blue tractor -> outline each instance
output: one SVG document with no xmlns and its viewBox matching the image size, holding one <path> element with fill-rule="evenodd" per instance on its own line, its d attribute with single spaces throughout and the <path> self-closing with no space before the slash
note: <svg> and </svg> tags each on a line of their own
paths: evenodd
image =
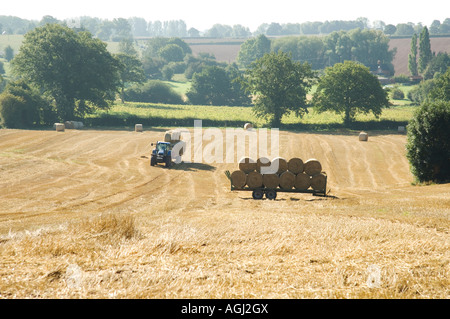
<svg viewBox="0 0 450 319">
<path fill-rule="evenodd" d="M 154 148 L 151 155 L 150 165 L 153 166 L 157 165 L 159 163 L 164 163 L 167 168 L 170 168 L 172 163 L 172 145 L 170 142 L 166 142 L 158 141 L 156 144 L 155 150 Z M 153 142 L 151 145 L 154 146 Z"/>
</svg>

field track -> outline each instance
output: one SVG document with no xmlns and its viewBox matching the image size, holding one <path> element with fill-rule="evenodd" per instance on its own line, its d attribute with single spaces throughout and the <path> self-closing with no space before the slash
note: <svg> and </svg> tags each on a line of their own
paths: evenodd
<svg viewBox="0 0 450 319">
<path fill-rule="evenodd" d="M 172 169 L 149 167 L 150 143 L 162 138 L 163 131 L 148 131 L 141 133 L 125 131 L 66 130 L 63 134 L 49 131 L 0 130 L 0 137 L 0 231 L 4 232 L 17 227 L 27 227 L 28 221 L 34 225 L 42 223 L 56 223 L 72 216 L 108 211 L 125 211 L 144 212 L 150 210 L 179 211 L 206 210 L 252 210 L 262 205 L 270 209 L 275 205 L 278 209 L 293 211 L 312 199 L 310 195 L 298 194 L 280 194 L 276 204 L 266 201 L 262 204 L 249 200 L 251 192 L 231 192 L 224 171 L 237 169 L 237 164 L 221 164 L 183 163 Z M 450 207 L 450 189 L 448 185 L 428 187 L 417 187 L 410 185 L 413 180 L 405 154 L 405 135 L 385 134 L 370 136 L 368 142 L 359 142 L 356 135 L 291 133 L 280 132 L 280 155 L 288 159 L 295 156 L 303 159 L 316 158 L 322 163 L 323 169 L 328 175 L 328 188 L 333 199 L 317 199 L 322 205 L 343 206 L 371 202 L 371 207 L 394 204 L 398 209 L 442 206 Z"/>
<path fill-rule="evenodd" d="M 182 163 L 171 169 L 149 166 L 151 143 L 163 138 L 164 130 L 146 130 L 142 133 L 122 130 L 68 130 L 64 132 L 0 129 L 0 298 L 330 298 L 450 298 L 450 184 L 414 186 L 405 152 L 406 135 L 369 132 L 369 142 L 360 142 L 356 133 L 309 134 L 280 131 L 280 157 L 318 158 L 328 176 L 329 197 L 316 197 L 309 194 L 279 194 L 276 200 L 252 200 L 250 192 L 232 192 L 224 171 L 237 169 L 237 164 Z M 109 216 L 124 216 L 124 222 L 117 221 Z M 129 216 L 135 219 L 130 232 Z"/>
</svg>

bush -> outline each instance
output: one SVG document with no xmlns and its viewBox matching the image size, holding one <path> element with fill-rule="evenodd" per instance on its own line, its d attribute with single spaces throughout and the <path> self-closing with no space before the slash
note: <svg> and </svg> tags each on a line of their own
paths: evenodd
<svg viewBox="0 0 450 319">
<path fill-rule="evenodd" d="M 446 101 L 427 102 L 421 105 L 415 113 L 413 118 L 409 123 L 407 127 L 408 132 L 407 139 L 407 157 L 410 163 L 412 172 L 419 182 L 445 182 L 450 180 L 450 102 Z"/>
<path fill-rule="evenodd" d="M 56 119 L 56 114 L 48 101 L 41 97 L 39 93 L 28 85 L 23 81 L 17 81 L 13 82 L 9 82 L 6 87 L 4 92 L 0 96 L 0 121 L 3 126 L 11 128 L 23 128 L 35 125 L 47 124 L 48 125 L 54 123 Z"/>
<path fill-rule="evenodd" d="M 392 99 L 397 100 L 403 100 L 405 97 L 404 92 L 400 89 L 398 87 L 394 87 L 391 91 L 390 94 Z"/>
<path fill-rule="evenodd" d="M 151 80 L 142 85 L 136 85 L 131 87 L 125 91 L 124 95 L 124 99 L 127 101 L 137 102 L 154 103 L 177 104 L 183 104 L 184 102 L 181 96 L 177 93 L 168 85 L 160 81 L 156 80 Z"/>
</svg>

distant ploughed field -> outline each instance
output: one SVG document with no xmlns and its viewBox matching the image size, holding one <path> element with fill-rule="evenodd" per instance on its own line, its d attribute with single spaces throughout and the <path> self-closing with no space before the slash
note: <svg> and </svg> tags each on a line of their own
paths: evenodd
<svg viewBox="0 0 450 319">
<path fill-rule="evenodd" d="M 197 54 L 201 52 L 213 54 L 219 62 L 235 62 L 237 58 L 240 46 L 245 40 L 228 39 L 203 39 L 184 39 L 191 47 L 194 54 Z M 393 63 L 395 71 L 395 75 L 401 75 L 399 74 L 409 75 L 408 64 L 408 56 L 410 52 L 410 46 L 411 38 L 395 38 L 390 40 L 389 46 L 390 50 L 397 48 L 397 53 L 394 58 Z M 433 38 L 432 36 L 430 40 L 432 51 L 437 53 L 442 52 L 446 52 L 450 53 L 450 37 L 439 37 Z"/>
</svg>

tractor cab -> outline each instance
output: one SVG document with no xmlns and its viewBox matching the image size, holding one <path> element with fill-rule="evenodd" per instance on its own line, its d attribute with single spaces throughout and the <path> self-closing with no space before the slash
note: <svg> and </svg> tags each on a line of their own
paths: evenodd
<svg viewBox="0 0 450 319">
<path fill-rule="evenodd" d="M 164 163 L 166 167 L 170 167 L 172 162 L 171 155 L 172 146 L 171 143 L 167 142 L 158 141 L 155 145 L 152 142 L 152 146 L 156 147 L 152 150 L 151 159 L 151 163 L 150 161 L 151 166 L 155 166 L 158 163 Z"/>
</svg>

